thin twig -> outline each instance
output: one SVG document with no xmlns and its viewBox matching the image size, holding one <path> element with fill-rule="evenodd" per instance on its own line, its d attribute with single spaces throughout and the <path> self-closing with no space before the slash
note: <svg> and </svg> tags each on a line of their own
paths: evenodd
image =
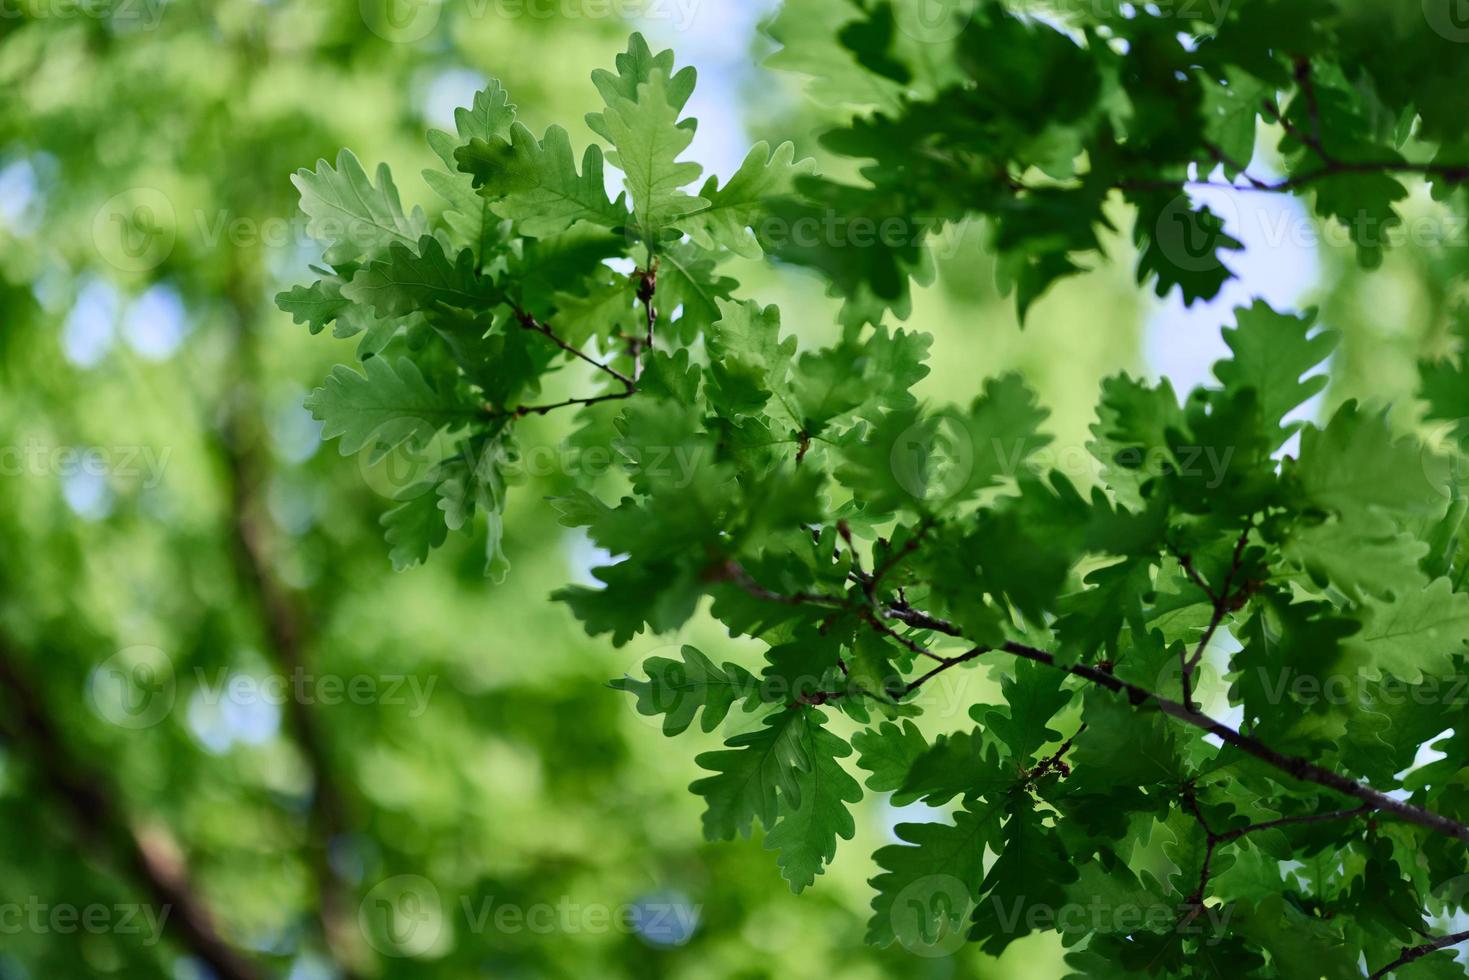
<svg viewBox="0 0 1469 980">
<path fill-rule="evenodd" d="M 836 526 L 838 535 L 846 545 L 849 554 L 852 567 L 850 577 L 858 583 L 862 588 L 869 605 L 875 605 L 874 591 L 875 583 L 873 577 L 865 575 L 861 556 L 856 547 L 848 523 L 844 520 L 838 520 Z"/>
<path fill-rule="evenodd" d="M 838 610 L 847 608 L 847 603 L 840 598 L 813 593 L 800 592 L 789 594 L 779 593 L 761 586 L 738 562 L 731 560 L 720 563 L 706 572 L 706 580 L 731 582 L 752 596 L 768 601 L 788 605 L 818 605 Z"/>
<path fill-rule="evenodd" d="M 902 691 L 901 695 L 905 697 L 921 687 L 931 679 L 949 669 L 977 658 L 992 650 L 990 647 L 976 647 L 964 653 L 951 658 L 943 658 L 939 665 L 906 685 Z"/>
<path fill-rule="evenodd" d="M 613 378 L 623 385 L 623 391 L 594 396 L 571 398 L 555 403 L 540 405 L 523 405 L 509 410 L 486 404 L 482 409 L 482 416 L 488 419 L 503 418 L 522 418 L 531 414 L 544 415 L 556 409 L 577 405 L 586 406 L 608 401 L 626 399 L 637 392 L 636 383 L 638 359 L 634 356 L 634 375 L 630 377 L 608 364 L 591 357 L 562 339 L 551 328 L 517 305 L 514 309 L 514 315 L 523 327 L 547 337 L 561 349 Z"/>
<path fill-rule="evenodd" d="M 1441 937 L 1421 945 L 1405 949 L 1399 958 L 1370 975 L 1369 980 L 1379 980 L 1395 970 L 1429 954 L 1469 940 L 1469 930 Z"/>
<path fill-rule="evenodd" d="M 1188 577 L 1207 597 L 1211 603 L 1217 603 L 1217 599 L 1212 589 L 1197 570 L 1193 564 L 1191 556 L 1175 549 L 1170 546 L 1170 550 Z"/>
<path fill-rule="evenodd" d="M 1321 813 L 1289 816 L 1256 823 L 1228 831 L 1218 835 L 1221 842 L 1228 843 L 1250 834 L 1263 830 L 1288 826 L 1305 825 L 1351 818 L 1373 812 L 1375 807 L 1365 803 L 1357 807 Z"/>
<path fill-rule="evenodd" d="M 1184 649 L 1180 648 L 1181 680 L 1183 703 L 1192 709 L 1197 707 L 1193 698 L 1193 675 L 1201 661 L 1207 647 L 1227 614 L 1238 598 L 1232 594 L 1234 579 L 1241 567 L 1245 548 L 1252 525 L 1245 528 L 1237 541 L 1230 565 L 1221 588 L 1217 594 L 1199 581 L 1211 599 L 1213 608 L 1210 620 L 1192 655 L 1185 660 Z M 1185 567 L 1191 569 L 1191 563 Z"/>
<path fill-rule="evenodd" d="M 914 627 L 931 630 L 953 637 L 961 637 L 962 633 L 955 624 L 908 606 L 905 600 L 889 603 L 882 609 L 882 614 L 885 618 L 896 619 Z"/>
<path fill-rule="evenodd" d="M 654 302 L 657 283 L 657 260 L 653 259 L 648 268 L 639 275 L 639 283 L 637 297 L 644 307 L 646 322 L 646 334 L 644 341 L 646 349 L 652 350 L 654 342 L 657 312 Z"/>
<path fill-rule="evenodd" d="M 1097 667 L 1083 664 L 1068 665 L 1059 663 L 1052 654 L 1020 643 L 1007 642 L 995 648 L 1025 659 L 1051 666 L 1125 696 L 1134 707 L 1152 706 L 1166 715 L 1196 728 L 1300 781 L 1313 783 L 1372 805 L 1373 809 L 1380 810 L 1443 835 L 1469 843 L 1469 827 L 1448 817 L 1397 799 L 1300 757 L 1287 755 L 1198 711 L 1117 677 Z"/>
<path fill-rule="evenodd" d="M 1213 830 L 1205 818 L 1196 798 L 1194 787 L 1190 784 L 1184 787 L 1183 796 L 1184 804 L 1206 835 L 1206 847 L 1197 888 L 1184 902 L 1188 910 L 1181 923 L 1187 925 L 1202 911 L 1209 884 L 1213 859 L 1219 847 L 1238 840 L 1251 833 L 1284 826 L 1304 825 L 1348 819 L 1372 812 L 1374 808 L 1368 803 L 1358 807 L 1321 813 L 1289 816 L 1256 823 L 1223 832 Z"/>
<path fill-rule="evenodd" d="M 875 590 L 884 578 L 902 561 L 916 551 L 925 535 L 931 530 L 935 522 L 934 517 L 925 515 L 901 547 L 890 552 L 882 563 L 875 567 L 872 577 L 872 585 Z"/>
<path fill-rule="evenodd" d="M 1469 165 L 1414 163 L 1405 161 L 1357 162 L 1333 160 L 1317 169 L 1269 183 L 1247 176 L 1248 184 L 1184 178 L 1130 178 L 1119 181 L 1112 186 L 1119 191 L 1164 191 L 1177 192 L 1187 189 L 1212 189 L 1279 194 L 1297 191 L 1326 179 L 1347 174 L 1408 174 L 1427 177 L 1437 177 L 1456 183 L 1469 181 Z M 1286 124 L 1286 129 L 1305 143 L 1310 137 L 1291 124 Z M 1019 186 L 1020 191 L 1031 192 L 1047 189 L 1028 184 Z"/>
<path fill-rule="evenodd" d="M 1246 169 L 1248 164 L 1241 164 L 1225 152 L 1222 148 L 1211 142 L 1205 141 L 1203 145 L 1219 164 L 1232 168 L 1256 190 L 1270 190 L 1270 184 L 1249 174 Z"/>
<path fill-rule="evenodd" d="M 1304 57 L 1296 57 L 1294 77 L 1306 101 L 1308 117 L 1312 130 L 1312 139 L 1310 144 L 1326 161 L 1331 162 L 1331 156 L 1325 151 L 1322 140 L 1320 112 L 1309 59 Z"/>
<path fill-rule="evenodd" d="M 1303 758 L 1288 755 L 1195 709 L 1115 676 L 1109 670 L 1086 664 L 1064 664 L 1050 653 L 1012 640 L 996 646 L 979 645 L 956 657 L 944 658 L 936 667 L 908 684 L 901 693 L 905 697 L 942 672 L 996 650 L 1059 669 L 1115 693 L 1124 694 L 1135 709 L 1150 706 L 1166 715 L 1198 729 L 1300 781 L 1314 783 L 1438 833 L 1469 843 L 1469 827 L 1451 818 L 1402 801 Z M 756 584 L 736 561 L 729 560 L 707 574 L 711 580 L 732 581 L 759 598 L 790 605 L 813 604 L 850 612 L 850 603 L 836 597 L 806 593 L 781 595 Z M 888 603 L 882 615 L 955 637 L 962 637 L 962 632 L 953 624 L 920 611 Z M 1236 556 L 1242 556 L 1244 544 L 1236 544 Z M 1240 540 L 1247 540 L 1248 528 Z"/>
<path fill-rule="evenodd" d="M 646 325 L 645 336 L 640 339 L 636 337 L 630 337 L 628 341 L 628 353 L 632 361 L 632 377 L 635 382 L 640 377 L 642 353 L 653 349 L 657 316 L 657 311 L 654 302 L 656 292 L 657 258 L 650 256 L 649 265 L 645 270 L 640 270 L 637 274 L 638 287 L 637 298 L 644 308 Z"/>
<path fill-rule="evenodd" d="M 1182 920 L 1181 925 L 1188 925 L 1203 910 L 1203 902 L 1211 874 L 1212 861 L 1220 840 L 1209 825 L 1199 806 L 1192 785 L 1184 787 L 1183 798 L 1186 807 L 1204 832 L 1206 839 L 1205 853 L 1201 863 L 1200 877 L 1197 887 L 1184 901 L 1184 905 L 1189 910 Z"/>
<path fill-rule="evenodd" d="M 610 365 L 596 360 L 563 340 L 547 325 L 542 323 L 531 314 L 517 306 L 513 313 L 524 328 L 541 334 L 549 339 L 564 351 L 580 359 L 621 382 L 630 391 L 635 385 L 635 381 Z"/>
<path fill-rule="evenodd" d="M 1065 776 L 1070 774 L 1070 769 L 1063 760 L 1066 753 L 1070 750 L 1077 738 L 1085 732 L 1088 726 L 1084 722 L 1073 735 L 1069 738 L 1050 756 L 1043 760 L 1031 770 L 1029 777 L 1032 782 L 1054 769 Z"/>
<path fill-rule="evenodd" d="M 635 389 L 588 397 L 572 398 L 559 402 L 541 405 L 525 405 L 509 410 L 501 410 L 486 405 L 483 415 L 487 418 L 502 418 L 506 417 L 519 418 L 534 414 L 544 415 L 554 410 L 575 405 L 591 405 L 608 401 L 625 399 L 637 393 Z"/>
<path fill-rule="evenodd" d="M 898 633 L 878 620 L 873 612 L 869 609 L 862 609 L 862 619 L 876 631 L 894 640 L 913 652 L 942 663 L 947 659 L 922 646 L 909 638 Z"/>
</svg>

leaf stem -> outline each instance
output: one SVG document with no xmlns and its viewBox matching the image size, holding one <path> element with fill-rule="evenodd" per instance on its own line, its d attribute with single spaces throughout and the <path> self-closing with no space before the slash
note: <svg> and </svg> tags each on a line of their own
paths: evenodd
<svg viewBox="0 0 1469 980">
<path fill-rule="evenodd" d="M 1180 649 L 1181 682 L 1183 703 L 1192 710 L 1197 708 L 1193 695 L 1193 675 L 1200 663 L 1206 649 L 1231 607 L 1235 606 L 1239 598 L 1231 594 L 1235 577 L 1241 568 L 1245 548 L 1252 525 L 1244 529 L 1235 546 L 1230 567 L 1227 572 L 1221 589 L 1216 593 L 1208 587 L 1193 569 L 1191 561 L 1185 556 L 1180 556 L 1180 561 L 1210 598 L 1213 608 L 1210 620 L 1192 655 L 1186 658 L 1184 649 Z"/>
<path fill-rule="evenodd" d="M 636 378 L 639 361 L 634 357 L 634 375 L 630 377 L 608 364 L 598 361 L 562 339 L 548 325 L 544 324 L 523 308 L 516 306 L 513 314 L 524 328 L 542 334 L 564 351 L 611 376 L 623 385 L 623 391 L 593 396 L 572 398 L 549 404 L 533 406 L 524 405 L 511 409 L 502 409 L 489 405 L 485 406 L 482 414 L 488 418 L 521 418 L 531 414 L 544 415 L 556 409 L 577 405 L 586 406 L 603 402 L 628 398 L 637 392 Z"/>
<path fill-rule="evenodd" d="M 608 364 L 596 360 L 563 340 L 548 326 L 542 323 L 533 315 L 519 307 L 515 307 L 514 314 L 523 327 L 541 334 L 549 339 L 564 351 L 580 359 L 621 382 L 626 388 L 631 389 L 636 385 L 634 380 Z"/>
</svg>

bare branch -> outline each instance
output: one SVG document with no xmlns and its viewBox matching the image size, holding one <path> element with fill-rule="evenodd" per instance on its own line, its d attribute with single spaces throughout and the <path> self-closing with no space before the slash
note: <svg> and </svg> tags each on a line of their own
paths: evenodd
<svg viewBox="0 0 1469 980">
<path fill-rule="evenodd" d="M 262 417 L 254 376 L 258 369 L 256 335 L 244 326 L 257 318 L 256 302 L 235 285 L 229 291 L 237 322 L 234 390 L 225 431 L 214 443 L 226 473 L 230 510 L 231 557 L 238 586 L 253 606 L 267 643 L 266 651 L 284 675 L 295 676 L 306 671 L 311 624 L 295 594 L 281 584 L 272 567 L 268 516 L 259 491 L 268 481 L 267 464 L 259 449 Z M 314 709 L 299 698 L 290 698 L 286 716 L 312 779 L 307 852 L 318 895 L 317 913 L 325 943 L 346 980 L 356 978 L 368 955 L 352 919 L 352 885 L 339 874 L 330 861 L 330 844 L 348 830 L 346 797 L 337 779 L 328 740 Z"/>
<path fill-rule="evenodd" d="M 44 780 L 69 817 L 83 843 L 119 871 L 135 879 L 159 907 L 172 913 L 164 916 L 164 926 L 179 945 L 208 965 L 223 980 L 262 980 L 264 974 L 218 933 L 212 915 L 194 890 L 187 871 L 176 855 L 179 849 L 168 844 L 161 831 L 142 834 L 129 821 L 103 773 L 84 766 L 69 750 L 43 701 L 20 666 L 21 656 L 0 636 L 0 689 L 8 708 L 0 714 L 0 735 L 22 746 L 35 761 L 34 772 Z"/>
</svg>

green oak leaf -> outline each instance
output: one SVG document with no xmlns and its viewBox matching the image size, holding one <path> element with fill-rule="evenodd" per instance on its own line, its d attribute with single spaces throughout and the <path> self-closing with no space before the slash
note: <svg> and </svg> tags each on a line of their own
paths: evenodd
<svg viewBox="0 0 1469 980">
<path fill-rule="evenodd" d="M 376 185 L 371 181 L 355 155 L 345 148 L 338 155 L 335 168 L 325 160 L 318 161 L 315 171 L 301 169 L 291 178 L 300 193 L 300 208 L 310 219 L 307 230 L 310 235 L 325 245 L 325 260 L 332 265 L 374 257 L 394 242 L 415 249 L 427 230 L 427 221 L 420 208 L 406 214 L 386 164 L 379 166 Z"/>
</svg>

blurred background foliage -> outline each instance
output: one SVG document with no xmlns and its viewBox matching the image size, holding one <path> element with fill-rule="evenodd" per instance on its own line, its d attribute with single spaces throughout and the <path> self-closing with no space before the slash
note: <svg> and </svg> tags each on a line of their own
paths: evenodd
<svg viewBox="0 0 1469 980">
<path fill-rule="evenodd" d="M 379 0 L 11 1 L 0 25 L 0 544 L 0 904 L 158 908 L 170 882 L 201 902 L 200 918 L 272 976 L 493 977 L 1056 977 L 1063 973 L 1055 937 L 1035 935 L 995 962 L 970 949 L 940 960 L 862 946 L 871 850 L 888 839 L 899 812 L 874 795 L 861 805 L 857 838 L 809 895 L 790 896 L 758 840 L 711 846 L 700 839 L 692 747 L 673 744 L 604 682 L 685 641 L 719 660 L 753 657 L 709 622 L 619 651 L 587 638 L 549 590 L 585 576 L 597 556 L 539 501 L 565 483 L 567 418 L 528 419 L 521 437 L 534 466 L 507 519 L 508 581 L 488 583 L 474 541 L 452 541 L 444 558 L 400 575 L 391 571 L 377 520 L 417 460 L 395 458 L 371 471 L 324 448 L 301 400 L 353 343 L 312 341 L 271 300 L 304 273 L 311 250 L 288 175 L 350 145 L 364 161 L 391 163 L 406 202 L 435 206 L 416 173 L 432 162 L 422 131 L 446 125 L 489 75 L 503 80 L 530 128 L 577 119 L 597 103 L 587 73 L 608 64 L 635 27 L 701 70 L 695 157 L 727 178 L 751 138 L 790 139 L 834 168 L 813 137 L 842 113 L 801 78 L 760 67 L 776 43 L 757 29 L 769 6 L 693 0 L 629 23 L 614 4 L 392 3 Z M 1060 451 L 1080 462 L 1099 379 L 1117 371 L 1170 374 L 1187 387 L 1220 351 L 1218 328 L 1239 296 L 1187 311 L 1137 290 L 1125 240 L 1108 243 L 1114 261 L 1054 289 L 1019 328 L 972 227 L 942 235 L 936 284 L 917 295 L 910 323 L 935 335 L 933 371 L 921 391 L 935 401 L 966 401 L 985 377 L 1018 367 L 1041 392 Z M 1244 289 L 1286 305 L 1316 302 L 1345 337 L 1326 399 L 1396 397 L 1409 425 L 1416 359 L 1447 344 L 1464 250 L 1427 244 L 1392 250 L 1383 270 L 1363 274 L 1346 247 L 1244 238 L 1250 247 Z M 0 978 L 209 976 L 211 971 L 175 928 L 160 939 L 123 929 L 115 910 L 107 929 L 0 924 Z M 807 275 L 748 264 L 735 268 L 743 296 L 781 304 L 786 324 L 812 342 L 835 337 L 834 305 Z M 422 932 L 406 947 L 377 920 L 378 901 L 426 898 Z M 923 727 L 936 732 L 962 724 L 966 705 L 994 694 L 971 687 L 934 693 Z M 301 674 L 315 697 L 221 696 L 221 687 Z M 498 907 L 556 908 L 551 927 L 496 925 Z M 328 705 L 329 676 L 368 693 Z M 643 910 L 636 930 L 609 925 L 624 909 Z M 685 736 L 712 748 L 728 732 Z"/>
</svg>

